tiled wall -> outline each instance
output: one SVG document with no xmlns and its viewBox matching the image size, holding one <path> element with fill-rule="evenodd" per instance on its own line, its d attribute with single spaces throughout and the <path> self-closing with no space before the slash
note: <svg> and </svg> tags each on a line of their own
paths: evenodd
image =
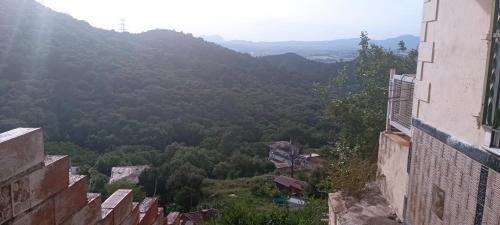
<svg viewBox="0 0 500 225">
<path fill-rule="evenodd" d="M 462 225 L 478 225 L 482 224 L 497 225 L 500 221 L 500 173 L 500 158 L 481 149 L 476 148 L 446 134 L 419 121 L 414 120 L 409 180 L 408 187 L 408 204 L 406 210 L 406 223 L 414 225 Z"/>
</svg>

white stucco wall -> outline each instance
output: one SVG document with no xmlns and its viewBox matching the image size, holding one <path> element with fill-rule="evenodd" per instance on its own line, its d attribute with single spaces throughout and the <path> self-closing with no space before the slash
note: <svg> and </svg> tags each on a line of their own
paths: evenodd
<svg viewBox="0 0 500 225">
<path fill-rule="evenodd" d="M 493 6 L 493 0 L 424 0 L 424 11 L 421 35 L 421 43 L 419 49 L 419 59 L 415 89 L 415 96 L 413 116 L 434 127 L 475 146 L 480 146 L 484 144 L 485 131 L 480 125 L 480 118 L 483 100 L 484 84 L 486 76 L 488 52 L 488 35 L 490 31 Z"/>
</svg>

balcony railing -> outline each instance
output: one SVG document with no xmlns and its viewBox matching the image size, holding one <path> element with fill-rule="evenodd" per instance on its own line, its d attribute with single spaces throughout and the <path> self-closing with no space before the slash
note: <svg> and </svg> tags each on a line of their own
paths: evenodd
<svg viewBox="0 0 500 225">
<path fill-rule="evenodd" d="M 413 103 L 414 83 L 415 75 L 404 74 L 402 75 L 398 75 L 393 71 L 391 71 L 390 81 L 389 88 L 389 94 L 387 124 L 387 130 L 394 130 L 394 128 L 404 133 L 409 136 L 411 136 L 411 132 L 412 110 Z"/>
</svg>

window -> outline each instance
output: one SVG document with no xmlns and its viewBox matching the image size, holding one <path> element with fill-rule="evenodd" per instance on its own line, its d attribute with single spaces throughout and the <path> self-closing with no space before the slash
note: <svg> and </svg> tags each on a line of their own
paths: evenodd
<svg viewBox="0 0 500 225">
<path fill-rule="evenodd" d="M 487 73 L 486 87 L 482 120 L 483 124 L 491 130 L 493 131 L 497 130 L 500 131 L 500 103 L 499 105 L 500 97 L 499 89 L 500 83 L 500 18 L 499 1 L 497 0 L 495 4 L 492 21 L 492 33 L 490 45 L 490 52 L 489 63 Z M 492 136 L 499 136 L 494 134 Z M 492 140 L 496 138 L 492 137 Z"/>
</svg>

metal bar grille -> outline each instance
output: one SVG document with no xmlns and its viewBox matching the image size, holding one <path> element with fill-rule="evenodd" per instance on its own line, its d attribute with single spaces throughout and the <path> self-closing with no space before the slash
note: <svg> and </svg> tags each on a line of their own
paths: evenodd
<svg viewBox="0 0 500 225">
<path fill-rule="evenodd" d="M 413 99 L 414 85 L 413 81 L 414 75 L 400 75 L 393 77 L 390 83 L 389 109 L 389 124 L 399 130 L 410 136 L 409 132 L 411 129 L 412 113 Z M 413 79 L 406 79 L 411 78 Z"/>
<path fill-rule="evenodd" d="M 499 1 L 495 1 L 495 8 L 494 17 L 492 21 L 492 33 L 490 47 L 491 47 L 490 52 L 489 65 L 487 77 L 487 83 L 485 96 L 485 100 L 483 112 L 483 124 L 492 129 L 497 130 L 500 126 L 500 108 L 499 102 L 500 98 L 499 94 L 500 76 L 500 62 L 499 58 L 500 52 L 500 34 L 500 18 Z"/>
</svg>

